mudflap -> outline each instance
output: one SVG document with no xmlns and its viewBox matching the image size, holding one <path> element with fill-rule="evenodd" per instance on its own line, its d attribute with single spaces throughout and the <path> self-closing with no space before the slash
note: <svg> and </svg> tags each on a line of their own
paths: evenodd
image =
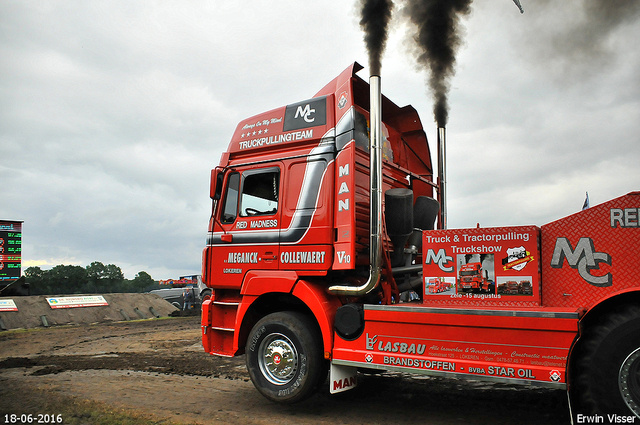
<svg viewBox="0 0 640 425">
<path fill-rule="evenodd" d="M 337 365 L 331 362 L 330 369 L 330 393 L 333 394 L 342 392 L 353 389 L 357 386 L 357 367 Z"/>
</svg>

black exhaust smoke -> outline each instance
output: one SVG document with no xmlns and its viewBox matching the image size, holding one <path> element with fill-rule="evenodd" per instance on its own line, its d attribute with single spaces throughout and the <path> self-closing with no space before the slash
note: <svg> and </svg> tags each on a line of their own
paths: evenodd
<svg viewBox="0 0 640 425">
<path fill-rule="evenodd" d="M 434 117 L 439 127 L 446 127 L 448 119 L 448 94 L 450 86 L 450 79 L 454 74 L 455 70 L 456 52 L 462 41 L 460 34 L 460 17 L 469 14 L 472 0 L 408 0 L 404 10 L 404 15 L 408 18 L 415 28 L 414 38 L 416 59 L 423 68 L 429 71 L 430 76 L 428 80 L 430 88 L 434 96 Z"/>
<path fill-rule="evenodd" d="M 365 42 L 369 57 L 370 75 L 380 75 L 381 69 L 381 60 L 382 54 L 385 48 L 388 35 L 387 30 L 389 22 L 391 18 L 393 3 L 391 0 L 361 0 L 362 7 L 360 25 L 365 34 Z"/>
<path fill-rule="evenodd" d="M 429 72 L 429 86 L 434 96 L 434 117 L 439 127 L 445 127 L 448 120 L 448 102 L 447 97 L 450 85 L 450 78 L 454 75 L 456 52 L 462 41 L 460 33 L 460 17 L 469 14 L 472 0 L 404 0 L 403 14 L 411 23 L 414 28 L 413 37 L 415 44 L 414 52 L 419 65 Z M 365 34 L 364 38 L 369 57 L 370 75 L 380 75 L 382 54 L 386 46 L 389 25 L 394 5 L 392 0 L 361 0 L 361 16 L 360 25 Z"/>
</svg>

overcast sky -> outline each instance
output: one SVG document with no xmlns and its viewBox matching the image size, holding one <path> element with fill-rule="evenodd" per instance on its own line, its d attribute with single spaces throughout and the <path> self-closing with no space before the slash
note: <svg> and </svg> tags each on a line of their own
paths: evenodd
<svg viewBox="0 0 640 425">
<path fill-rule="evenodd" d="M 359 75 L 368 79 L 367 57 L 358 22 L 357 1 L 332 0 L 312 1 L 88 1 L 0 1 L 0 219 L 23 220 L 23 269 L 33 265 L 47 269 L 59 264 L 86 266 L 93 261 L 119 265 L 130 280 L 142 269 L 158 280 L 199 273 L 211 204 L 208 194 L 210 170 L 217 165 L 238 121 L 264 111 L 309 98 L 355 60 L 366 67 Z M 450 96 L 448 133 L 448 208 L 450 228 L 528 224 L 540 225 L 579 211 L 588 190 L 591 206 L 640 188 L 640 2 L 599 0 L 521 1 L 526 13 L 521 15 L 511 0 L 476 0 L 471 14 L 463 19 L 465 44 L 460 48 Z M 415 66 L 406 24 L 399 16 L 402 3 L 397 1 L 390 37 L 382 63 L 383 93 L 398 105 L 412 104 L 419 112 L 434 154 L 436 132 L 425 74 Z M 617 10 L 595 10 L 598 3 L 625 5 Z"/>
</svg>

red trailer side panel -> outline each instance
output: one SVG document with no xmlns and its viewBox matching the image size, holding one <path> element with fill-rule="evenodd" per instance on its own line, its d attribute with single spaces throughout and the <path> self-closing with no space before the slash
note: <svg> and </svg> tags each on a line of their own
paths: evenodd
<svg viewBox="0 0 640 425">
<path fill-rule="evenodd" d="M 640 255 L 640 192 L 634 192 L 542 226 L 542 276 L 544 282 L 542 296 L 544 306 L 579 306 L 590 308 L 604 298 L 640 284 L 640 274 L 638 270 Z"/>
<path fill-rule="evenodd" d="M 445 376 L 467 377 L 475 375 L 482 379 L 525 382 L 532 384 L 553 387 L 563 387 L 565 382 L 565 371 L 568 353 L 577 332 L 579 314 L 573 309 L 558 309 L 552 310 L 537 308 L 517 310 L 503 309 L 453 309 L 447 308 L 365 305 L 365 329 L 361 336 L 351 342 L 335 336 L 333 360 L 336 364 Z"/>
</svg>

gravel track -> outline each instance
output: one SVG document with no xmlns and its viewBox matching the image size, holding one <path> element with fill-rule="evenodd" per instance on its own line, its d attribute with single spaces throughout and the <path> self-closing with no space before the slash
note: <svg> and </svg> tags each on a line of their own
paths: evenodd
<svg viewBox="0 0 640 425">
<path fill-rule="evenodd" d="M 59 327 L 0 333 L 0 413 L 40 413 L 44 405 L 52 414 L 56 404 L 75 399 L 94 401 L 119 409 L 146 415 L 158 420 L 179 423 L 274 424 L 380 424 L 395 423 L 418 424 L 568 424 L 569 418 L 565 392 L 559 390 L 527 389 L 504 384 L 446 379 L 398 374 L 360 375 L 358 389 L 331 396 L 327 385 L 317 394 L 303 402 L 289 406 L 274 405 L 266 400 L 254 389 L 244 366 L 244 357 L 226 358 L 211 356 L 203 352 L 200 342 L 199 317 L 180 318 Z"/>
</svg>

